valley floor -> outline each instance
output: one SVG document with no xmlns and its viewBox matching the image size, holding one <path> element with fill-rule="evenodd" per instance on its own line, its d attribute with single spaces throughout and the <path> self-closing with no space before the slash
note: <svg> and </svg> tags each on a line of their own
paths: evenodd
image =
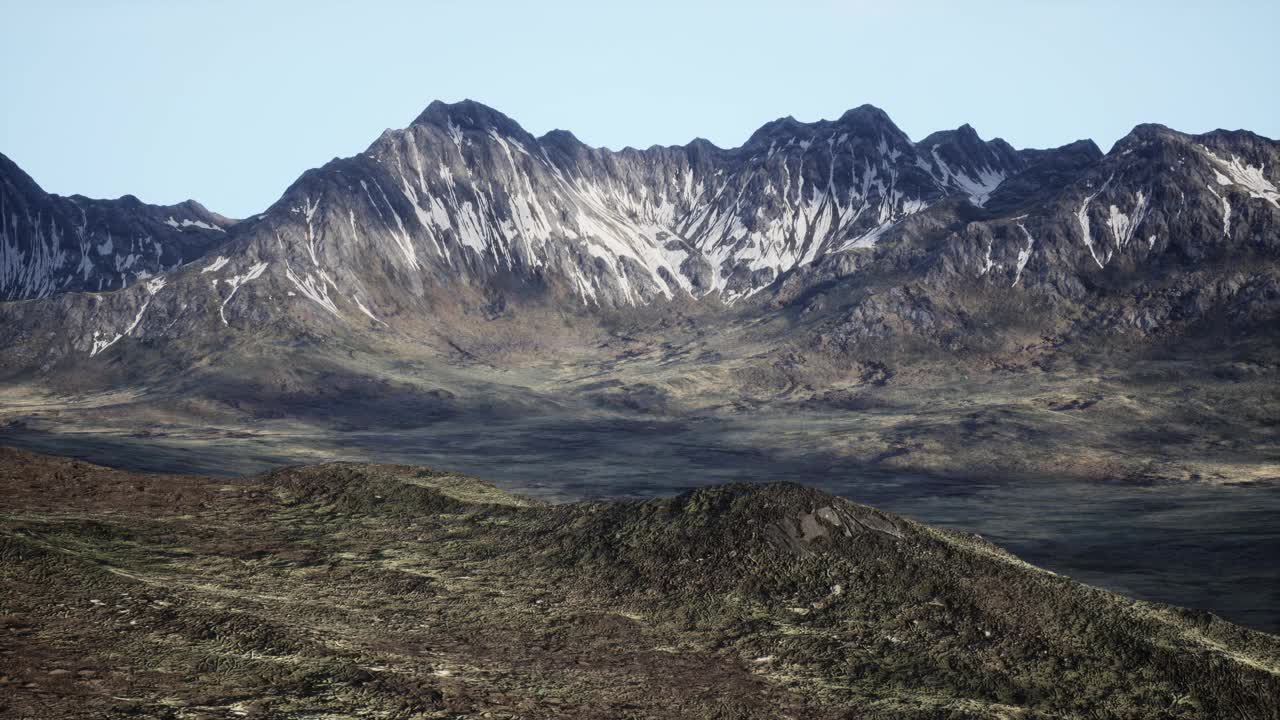
<svg viewBox="0 0 1280 720">
<path fill-rule="evenodd" d="M 1030 367 L 918 367 L 865 363 L 823 389 L 756 381 L 763 345 L 694 338 L 669 346 L 639 342 L 595 354 L 567 353 L 564 360 L 498 367 L 472 357 L 425 356 L 402 347 L 332 351 L 323 356 L 228 354 L 229 360 L 157 385 L 120 384 L 117 391 L 84 393 L 15 382 L 0 388 L 0 442 L 134 470 L 235 476 L 287 464 L 346 460 L 424 464 L 490 478 L 508 490 L 553 501 L 664 495 L 707 483 L 785 479 L 799 481 L 936 524 L 979 533 L 1052 570 L 1141 598 L 1207 609 L 1254 627 L 1280 631 L 1280 571 L 1269 559 L 1280 555 L 1280 530 L 1272 520 L 1280 510 L 1280 371 L 1267 352 L 1073 363 L 1052 371 Z"/>
</svg>

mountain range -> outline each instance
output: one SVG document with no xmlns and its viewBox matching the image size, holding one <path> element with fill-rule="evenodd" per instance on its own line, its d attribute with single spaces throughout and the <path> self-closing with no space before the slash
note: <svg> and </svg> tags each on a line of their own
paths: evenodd
<svg viewBox="0 0 1280 720">
<path fill-rule="evenodd" d="M 353 707 L 388 716 L 448 716 L 520 706 L 536 716 L 669 716 L 673 702 L 695 716 L 875 717 L 1262 717 L 1275 712 L 1276 641 L 1209 614 L 1271 632 L 1278 628 L 1275 511 L 1280 505 L 1280 143 L 1243 130 L 1192 134 L 1141 124 L 1105 153 L 1088 139 L 1049 149 L 1018 149 L 966 126 L 911 140 L 881 110 L 864 104 L 831 121 L 773 120 L 729 150 L 700 139 L 680 147 L 593 149 L 562 129 L 535 137 L 498 111 L 467 101 L 431 104 L 404 129 L 384 131 L 364 152 L 306 171 L 260 214 L 231 220 L 190 201 L 173 206 L 51 195 L 0 156 L 0 442 L 117 467 L 113 470 L 0 448 L 0 478 L 24 511 L 0 517 L 0 588 L 16 611 L 0 619 L 17 641 L 22 672 L 0 672 L 20 712 L 51 717 L 110 707 L 150 716 L 308 715 Z M 122 665 L 118 657 L 155 659 L 158 675 Z M 75 705 L 84 687 L 110 692 L 96 705 Z M 711 669 L 711 685 L 691 687 L 681 678 Z M 108 612 L 114 621 L 86 626 L 83 614 Z M 56 651 L 72 637 L 84 663 Z M 870 502 L 929 525 L 829 495 Z M 456 473 L 489 477 L 512 495 Z"/>
<path fill-rule="evenodd" d="M 0 163 L 0 292 L 0 431 L 37 449 L 84 453 L 86 433 L 111 440 L 87 458 L 110 462 L 136 458 L 136 469 L 256 470 L 273 463 L 317 459 L 317 450 L 373 430 L 366 459 L 450 463 L 499 478 L 519 464 L 493 462 L 493 448 L 464 458 L 404 454 L 432 444 L 491 436 L 500 449 L 526 448 L 554 474 L 567 448 L 597 448 L 592 458 L 620 458 L 695 434 L 699 446 L 767 454 L 780 464 L 892 472 L 1160 483 L 1267 483 L 1277 478 L 1280 276 L 1280 143 L 1242 130 L 1188 135 L 1159 125 L 1140 125 L 1105 153 L 1087 139 L 1049 150 L 1019 150 L 965 126 L 913 141 L 876 107 L 860 106 L 831 121 L 775 120 L 730 150 L 700 139 L 679 147 L 593 149 L 560 129 L 537 138 L 494 109 L 466 101 L 431 104 L 404 129 L 384 131 L 364 152 L 306 171 L 262 213 L 232 221 L 191 202 L 172 207 L 48 195 L 10 162 Z M 184 466 L 151 451 L 158 439 L 181 448 Z M 671 436 L 639 431 L 650 422 L 674 423 Z M 533 443 L 529 432 L 554 426 L 554 441 Z M 592 428 L 621 427 L 614 443 Z"/>
<path fill-rule="evenodd" d="M 1001 140 L 983 141 L 969 125 L 912 142 L 880 109 L 862 105 L 831 121 L 776 120 L 760 128 L 739 148 L 723 149 L 701 139 L 680 147 L 610 150 L 589 147 L 560 129 L 535 138 L 508 117 L 477 102 L 431 103 L 406 129 L 385 131 L 366 151 L 305 172 L 263 213 L 234 222 L 193 202 L 158 208 L 127 197 L 111 201 L 47 195 L 8 159 L 0 161 L 0 297 L 11 302 L 0 305 L 7 368 L 51 367 L 67 357 L 96 357 L 134 344 L 217 339 L 243 333 L 401 333 L 408 337 L 450 336 L 441 307 L 488 319 L 547 306 L 595 322 L 645 308 L 673 306 L 738 318 L 746 310 L 809 316 L 813 341 L 843 351 L 863 340 L 917 338 L 945 349 L 974 348 L 1000 308 L 1024 306 L 1051 337 L 1108 331 L 1144 335 L 1183 333 L 1200 321 L 1221 317 L 1230 328 L 1268 326 L 1280 301 L 1276 259 L 1280 244 L 1280 144 L 1242 130 L 1189 135 L 1156 125 L 1140 125 L 1104 155 L 1090 140 L 1048 150 L 1018 150 Z"/>
</svg>

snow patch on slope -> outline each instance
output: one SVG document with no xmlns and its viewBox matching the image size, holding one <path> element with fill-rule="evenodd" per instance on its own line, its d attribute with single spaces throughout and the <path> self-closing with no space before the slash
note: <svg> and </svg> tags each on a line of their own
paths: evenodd
<svg viewBox="0 0 1280 720">
<path fill-rule="evenodd" d="M 268 266 L 268 262 L 259 262 L 249 268 L 247 272 L 241 275 L 234 276 L 225 280 L 231 288 L 229 293 L 220 305 L 219 314 L 224 325 L 229 326 L 225 313 L 225 308 L 241 287 L 247 283 L 260 277 Z"/>
<path fill-rule="evenodd" d="M 223 228 L 214 225 L 201 220 L 184 219 L 180 221 L 175 220 L 171 215 L 163 222 L 167 225 L 180 230 L 190 227 L 194 227 L 221 232 L 226 232 Z"/>
<path fill-rule="evenodd" d="M 117 333 L 110 339 L 99 339 L 100 332 L 95 330 L 89 355 L 93 357 L 110 347 L 124 337 L 132 333 L 140 323 L 142 318 L 149 306 L 150 298 L 143 302 L 131 324 L 121 333 Z"/>
<path fill-rule="evenodd" d="M 1004 172 L 985 167 L 977 169 L 978 176 L 974 178 L 963 172 L 953 170 L 938 153 L 938 144 L 931 147 L 931 153 L 938 170 L 941 174 L 940 184 L 958 189 L 968 195 L 971 203 L 978 207 L 984 207 L 994 191 L 1008 178 Z M 932 167 L 921 160 L 917 163 L 933 175 Z"/>
<path fill-rule="evenodd" d="M 144 286 L 149 295 L 155 295 L 167 285 L 167 278 L 160 276 L 145 280 Z"/>
<path fill-rule="evenodd" d="M 315 274 L 308 272 L 299 274 L 286 264 L 286 276 L 298 289 L 305 296 L 340 319 L 342 316 L 333 300 L 329 295 L 328 286 L 335 284 L 322 269 Z"/>
<path fill-rule="evenodd" d="M 355 303 L 360 311 L 374 321 L 385 325 L 386 323 L 381 320 L 377 317 L 363 304 L 358 295 L 352 295 L 352 299 Z"/>
<path fill-rule="evenodd" d="M 1090 221 L 1088 210 L 1090 203 L 1099 195 L 1106 190 L 1114 177 L 1113 175 L 1096 191 L 1085 198 L 1076 214 L 1077 220 L 1081 229 L 1083 240 L 1095 262 L 1100 268 L 1104 268 L 1104 261 L 1098 257 L 1091 234 Z"/>
<path fill-rule="evenodd" d="M 213 262 L 201 270 L 202 274 L 214 272 L 218 271 L 228 263 L 229 259 L 219 255 Z"/>
<path fill-rule="evenodd" d="M 1230 227 L 1232 208 L 1228 197 L 1214 189 L 1212 185 L 1206 185 L 1209 192 L 1217 198 L 1223 204 L 1223 230 L 1224 236 L 1231 237 Z"/>
<path fill-rule="evenodd" d="M 1145 219 L 1148 209 L 1148 199 L 1145 193 L 1141 190 L 1136 193 L 1136 205 L 1132 215 L 1125 214 L 1115 205 L 1110 206 L 1107 224 L 1111 231 L 1117 248 L 1124 249 L 1132 239 L 1137 229 Z"/>
<path fill-rule="evenodd" d="M 1025 249 L 1020 250 L 1017 258 L 1016 265 L 1015 277 L 1011 287 L 1017 287 L 1021 275 L 1025 267 L 1031 256 L 1035 241 L 1027 229 L 1022 223 L 1018 223 L 1018 227 L 1022 230 L 1027 240 L 1027 245 Z"/>
<path fill-rule="evenodd" d="M 1229 160 L 1224 160 L 1206 147 L 1201 146 L 1204 151 L 1225 173 L 1215 170 L 1215 180 L 1222 186 L 1233 184 L 1244 187 L 1249 193 L 1251 197 L 1265 200 L 1280 209 L 1280 189 L 1265 176 L 1265 166 L 1246 165 L 1233 154 Z"/>
</svg>

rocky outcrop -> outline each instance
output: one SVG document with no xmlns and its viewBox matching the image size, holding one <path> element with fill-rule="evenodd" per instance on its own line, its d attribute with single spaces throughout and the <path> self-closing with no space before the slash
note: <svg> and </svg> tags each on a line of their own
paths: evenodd
<svg viewBox="0 0 1280 720">
<path fill-rule="evenodd" d="M 0 518 L 0 596 L 12 644 L 1 708 L 21 717 L 173 716 L 173 708 L 196 708 L 223 716 L 501 716 L 517 706 L 526 717 L 848 718 L 1111 717 L 1138 719 L 1269 718 L 1280 712 L 1280 638 L 1233 625 L 1207 612 L 1131 600 L 1035 567 L 977 536 L 942 530 L 793 483 L 719 485 L 642 501 L 546 504 L 507 493 L 476 479 L 419 467 L 346 463 L 288 467 L 246 478 L 145 475 L 0 448 L 0 487 L 13 510 Z"/>
</svg>

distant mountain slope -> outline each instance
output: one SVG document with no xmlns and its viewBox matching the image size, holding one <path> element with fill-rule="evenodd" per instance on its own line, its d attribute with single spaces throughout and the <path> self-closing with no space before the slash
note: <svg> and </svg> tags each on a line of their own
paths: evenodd
<svg viewBox="0 0 1280 720">
<path fill-rule="evenodd" d="M 77 195 L 68 197 L 47 194 L 9 158 L 0 154 L 0 301 L 40 298 L 63 292 L 116 290 L 181 266 L 224 241 L 231 220 L 211 212 L 193 200 L 170 206 L 148 205 L 129 195 L 115 200 L 92 199 Z"/>
<path fill-rule="evenodd" d="M 682 295 L 740 298 L 770 283 L 783 273 L 826 254 L 854 247 L 869 247 L 892 223 L 952 196 L 984 204 L 1001 182 L 1023 168 L 1023 159 L 1002 142 L 984 143 L 970 130 L 933 136 L 928 150 L 920 151 L 880 110 L 864 105 L 834 121 L 805 124 L 786 118 L 761 128 L 741 147 L 726 151 L 700 140 L 685 146 L 615 152 L 587 147 L 562 130 L 535 139 L 503 114 L 473 102 L 453 104 L 433 103 L 406 130 L 386 132 L 364 153 L 305 174 L 265 216 L 296 277 L 340 295 L 347 284 L 356 289 L 380 269 L 400 291 L 417 292 L 424 277 L 443 275 L 479 285 L 503 275 L 556 287 L 588 304 L 623 306 Z M 384 288 L 363 288 L 372 295 Z"/>
<path fill-rule="evenodd" d="M 66 295 L 42 307 L 4 308 L 12 353 L 52 358 L 105 352 L 124 339 L 196 343 L 272 328 L 288 337 L 370 332 L 484 334 L 483 318 L 508 317 L 535 338 L 546 329 L 520 313 L 535 306 L 570 315 L 616 316 L 673 303 L 764 314 L 788 305 L 820 326 L 805 342 L 841 352 L 860 341 L 912 336 L 946 348 L 987 347 L 1007 321 L 991 314 L 1000 307 L 1054 335 L 1103 328 L 1170 334 L 1217 313 L 1256 327 L 1274 316 L 1280 292 L 1276 259 L 1280 243 L 1280 145 L 1250 133 L 1221 131 L 1193 137 L 1158 126 L 1139 126 L 1105 156 L 1088 140 L 1051 150 L 1017 150 L 1000 140 L 984 141 L 968 126 L 913 142 L 878 109 L 863 105 L 832 121 L 802 123 L 788 117 L 766 124 L 737 149 L 722 150 L 701 139 L 682 147 L 590 149 L 562 130 L 535 138 L 498 111 L 466 101 L 431 104 L 407 129 L 386 131 L 364 152 L 306 172 L 266 212 L 234 225 L 208 261 L 171 270 L 150 283 L 102 296 Z M 11 366 L 31 363 L 11 354 Z"/>
<path fill-rule="evenodd" d="M 1274 334 L 1280 306 L 1280 143 L 1246 132 L 1219 131 L 1191 136 L 1148 124 L 1136 128 L 1103 157 L 1093 158 L 1089 147 L 1067 146 L 1048 158 L 1024 151 L 1028 169 L 1001 186 L 988 204 L 989 217 L 924 213 L 885 237 L 883 252 L 868 258 L 830 257 L 794 272 L 773 289 L 772 302 L 813 320 L 802 343 L 823 353 L 842 352 L 868 341 L 923 339 L 935 347 L 950 349 L 1053 345 L 1080 338 L 1100 350 L 1121 336 L 1140 341 L 1204 331 L 1226 340 Z"/>
<path fill-rule="evenodd" d="M 795 484 L 727 485 L 646 501 L 545 505 L 513 496 L 475 479 L 414 467 L 346 464 L 294 467 L 240 479 L 133 474 L 0 448 L 0 486 L 8 505 L 0 523 L 0 616 L 11 661 L 0 674 L 0 713 L 35 718 L 134 716 L 568 717 L 813 718 L 1265 718 L 1280 714 L 1280 639 L 1232 625 L 1210 614 L 1131 600 L 1040 570 L 975 536 L 943 531 Z"/>
<path fill-rule="evenodd" d="M 1235 255 L 1245 258 L 1260 256 L 1274 261 L 1280 254 L 1280 144 L 1250 133 L 1219 131 L 1193 137 L 1153 124 L 1137 127 L 1107 154 L 1048 201 L 1026 207 L 1021 215 L 970 224 L 967 239 L 952 246 L 963 255 L 974 239 L 989 240 L 981 258 L 965 257 L 976 273 L 991 272 L 1003 282 L 1048 283 L 1065 296 L 1079 294 L 1073 286 L 1090 276 L 1077 270 L 1079 263 L 1100 271 L 1115 269 L 1127 275 L 1141 275 L 1145 268 L 1178 266 L 1189 268 Z"/>
</svg>

